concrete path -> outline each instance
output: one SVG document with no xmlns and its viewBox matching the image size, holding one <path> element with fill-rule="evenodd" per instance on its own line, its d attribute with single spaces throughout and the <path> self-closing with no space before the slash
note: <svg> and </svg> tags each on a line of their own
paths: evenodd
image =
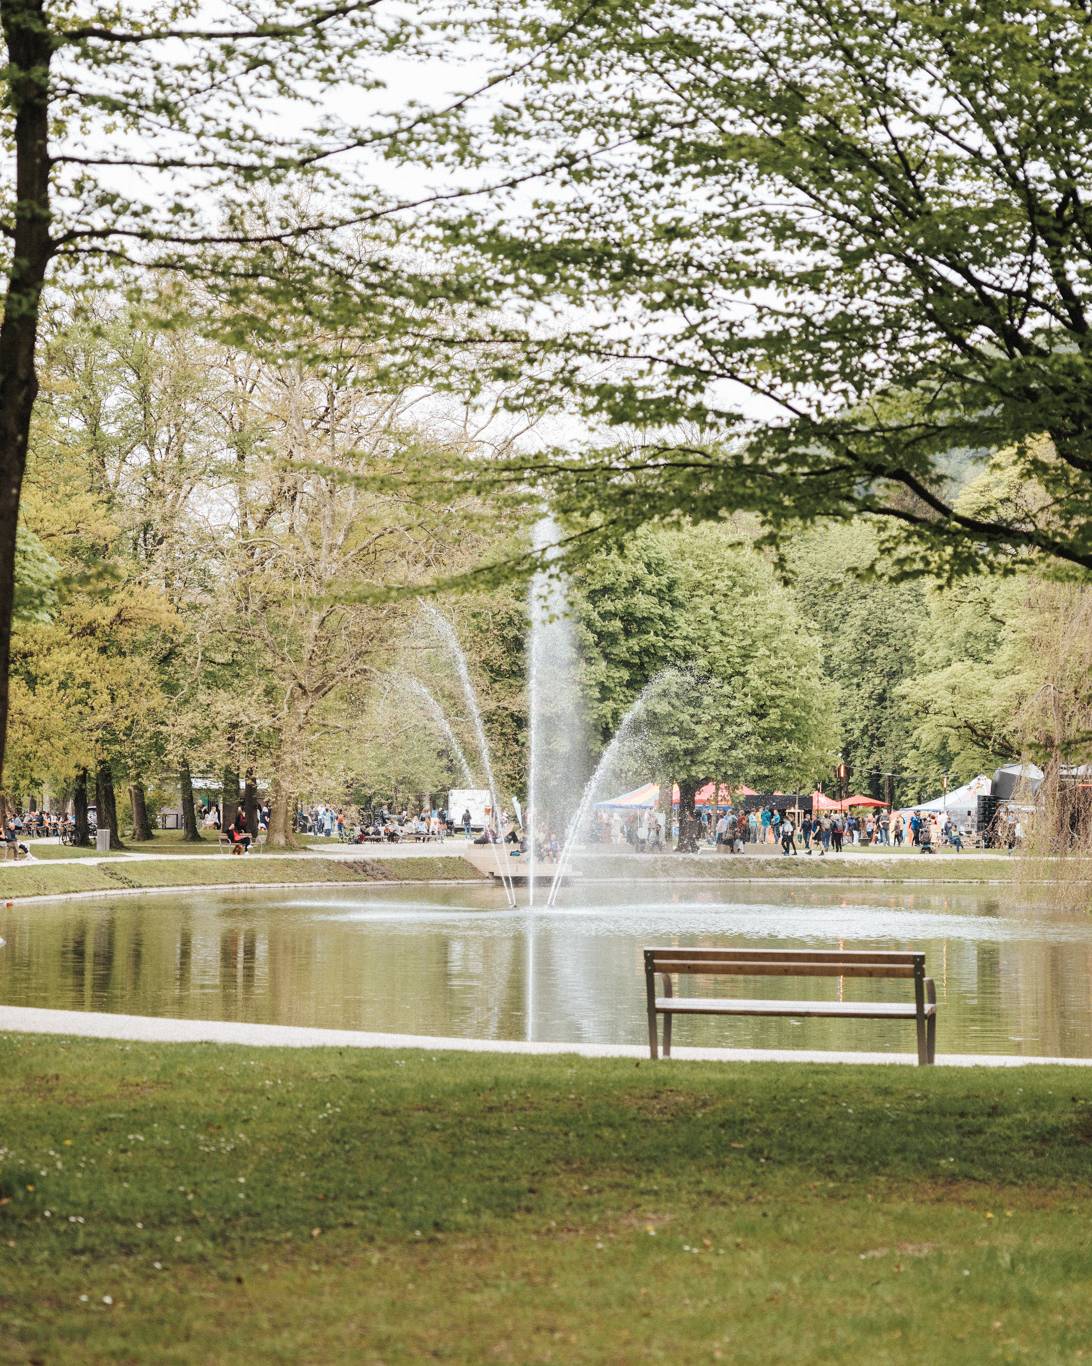
<svg viewBox="0 0 1092 1366">
<path fill-rule="evenodd" d="M 586 1057 L 649 1058 L 645 1045 L 531 1042 L 423 1036 L 236 1022 L 163 1018 L 104 1013 L 0 1006 L 0 1032 L 46 1034 L 153 1043 L 211 1043 L 253 1046 L 412 1049 L 539 1055 L 572 1054 Z M 672 1057 L 680 1060 L 730 1062 L 799 1062 L 916 1065 L 916 1055 L 883 1053 L 850 1053 L 798 1050 L 713 1049 L 677 1047 Z M 1092 1059 L 1041 1058 L 998 1055 L 940 1055 L 936 1065 L 962 1067 L 1010 1067 L 1028 1065 L 1092 1066 Z"/>
<path fill-rule="evenodd" d="M 497 857 L 492 849 L 461 838 L 450 838 L 441 843 L 343 845 L 332 839 L 304 837 L 304 849 L 326 857 L 348 859 L 375 858 L 390 859 L 456 856 L 467 857 L 484 871 L 497 869 Z M 809 864 L 882 862 L 921 857 L 918 850 L 881 848 L 849 849 L 841 853 L 812 858 L 802 855 L 795 860 L 798 876 L 807 877 Z M 720 877 L 726 867 L 740 867 L 755 859 L 783 861 L 784 856 L 771 845 L 749 846 L 743 855 L 722 855 L 711 847 L 705 847 L 687 859 L 698 857 L 716 865 Z M 158 859 L 202 859 L 218 857 L 214 852 L 187 853 L 176 844 L 166 845 L 160 850 L 117 853 L 107 856 L 88 855 L 79 859 L 80 863 L 91 865 L 105 860 L 111 862 Z M 928 856 L 930 865 L 972 860 L 988 860 L 1001 866 L 1012 865 L 1013 857 L 1005 851 L 968 850 L 963 853 L 945 852 Z M 632 860 L 634 867 L 647 866 L 650 857 L 621 846 L 587 846 L 577 849 L 577 856 L 586 861 L 601 855 L 607 858 Z M 265 859 L 298 857 L 300 852 L 263 850 L 256 856 Z M 527 861 L 509 859 L 509 850 L 504 848 L 505 866 L 521 865 Z M 36 845 L 60 843 L 55 839 L 29 842 L 32 859 Z M 54 863 L 52 859 L 40 859 L 41 863 Z"/>
</svg>

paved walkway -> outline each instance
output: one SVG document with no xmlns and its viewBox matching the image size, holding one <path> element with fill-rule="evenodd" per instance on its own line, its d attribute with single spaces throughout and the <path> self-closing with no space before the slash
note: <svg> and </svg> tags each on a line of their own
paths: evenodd
<svg viewBox="0 0 1092 1366">
<path fill-rule="evenodd" d="M 427 843 L 347 845 L 306 836 L 303 848 L 326 857 L 350 859 L 373 858 L 391 859 L 463 856 L 490 868 L 497 867 L 496 853 L 490 848 L 459 838 Z M 796 860 L 798 875 L 807 876 L 809 865 L 892 861 L 920 857 L 919 851 L 872 848 L 866 849 L 847 848 L 841 855 L 832 854 L 812 859 L 803 854 Z M 739 867 L 754 859 L 776 859 L 780 863 L 784 857 L 773 845 L 748 846 L 743 855 L 725 855 L 708 846 L 686 859 L 700 858 L 716 865 L 720 877 L 726 867 Z M 165 844 L 163 848 L 152 851 L 128 851 L 107 856 L 88 855 L 80 858 L 79 862 L 92 865 L 106 858 L 110 861 L 162 859 L 202 859 L 218 857 L 214 852 L 188 853 L 177 843 Z M 600 855 L 605 858 L 632 860 L 634 867 L 647 866 L 653 856 L 640 854 L 625 846 L 583 846 L 576 851 L 579 858 L 589 861 Z M 963 853 L 945 852 L 928 856 L 930 865 L 972 860 L 988 860 L 1003 866 L 1013 863 L 1012 856 L 1004 851 L 967 850 Z M 258 856 L 266 859 L 299 857 L 300 850 L 275 851 L 263 849 Z M 31 856 L 37 843 L 59 844 L 57 839 L 30 842 Z M 505 848 L 506 867 L 519 861 L 510 859 Z M 40 859 L 41 863 L 54 863 L 53 859 Z"/>
<path fill-rule="evenodd" d="M 413 1049 L 537 1055 L 572 1054 L 587 1057 L 648 1058 L 645 1045 L 531 1042 L 423 1036 L 236 1022 L 192 1020 L 5 1006 L 0 1006 L 0 1032 L 45 1034 L 155 1043 L 210 1043 L 254 1046 Z M 884 1053 L 849 1053 L 797 1050 L 713 1049 L 677 1047 L 672 1057 L 681 1060 L 731 1062 L 804 1062 L 903 1065 L 917 1065 L 916 1055 Z M 1039 1058 L 998 1055 L 939 1055 L 936 1065 L 960 1067 L 1009 1067 L 1031 1065 L 1092 1066 L 1092 1059 Z"/>
</svg>

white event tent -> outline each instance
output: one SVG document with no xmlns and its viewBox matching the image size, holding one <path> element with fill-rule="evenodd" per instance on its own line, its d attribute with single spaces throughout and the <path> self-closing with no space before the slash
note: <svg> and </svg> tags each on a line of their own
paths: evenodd
<svg viewBox="0 0 1092 1366">
<path fill-rule="evenodd" d="M 977 812 L 977 800 L 979 796 L 989 796 L 992 790 L 992 781 L 990 777 L 980 774 L 962 786 L 927 802 L 918 803 L 903 809 L 903 814 L 911 814 L 915 811 L 934 813 L 946 812 L 956 822 L 974 821 Z"/>
</svg>

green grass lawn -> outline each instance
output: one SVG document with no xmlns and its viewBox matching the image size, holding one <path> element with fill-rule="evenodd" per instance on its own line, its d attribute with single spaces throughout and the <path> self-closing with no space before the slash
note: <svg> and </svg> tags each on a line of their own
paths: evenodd
<svg viewBox="0 0 1092 1366">
<path fill-rule="evenodd" d="M 1039 1068 L 1007 1072 L 834 1066 L 669 1064 L 415 1052 L 158 1047 L 10 1036 L 0 1041 L 0 1360 L 18 1362 L 699 1362 L 1078 1362 L 1092 1345 L 1092 1238 L 1092 1093 L 1086 1072 Z"/>
<path fill-rule="evenodd" d="M 259 853 L 240 857 L 224 855 L 218 860 L 127 860 L 119 856 L 99 864 L 64 861 L 0 865 L 0 899 L 119 889 L 267 884 L 342 883 L 443 880 L 481 880 L 481 873 L 459 856 L 337 860 L 310 857 L 272 858 Z"/>
<path fill-rule="evenodd" d="M 681 877 L 708 880 L 775 879 L 787 878 L 826 881 L 876 880 L 953 882 L 1008 881 L 1018 874 L 1026 879 L 1092 881 L 1092 860 L 1079 858 L 1018 858 L 1000 854 L 978 855 L 970 851 L 944 860 L 918 852 L 869 850 L 864 858 L 840 859 L 835 856 L 785 857 L 771 847 L 768 855 L 728 855 L 709 850 L 697 855 L 637 855 L 590 851 L 577 857 L 577 866 L 588 878 L 641 878 L 675 880 Z"/>
</svg>

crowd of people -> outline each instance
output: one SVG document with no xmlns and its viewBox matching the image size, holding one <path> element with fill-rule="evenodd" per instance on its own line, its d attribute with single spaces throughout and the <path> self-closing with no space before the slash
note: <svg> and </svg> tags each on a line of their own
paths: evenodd
<svg viewBox="0 0 1092 1366">
<path fill-rule="evenodd" d="M 881 809 L 811 812 L 768 804 L 750 809 L 698 810 L 684 828 L 681 843 L 695 849 L 705 845 L 726 852 L 743 853 L 748 846 L 779 848 L 785 856 L 841 853 L 846 847 L 907 846 L 929 852 L 939 849 L 960 851 L 973 836 L 973 826 L 954 820 L 949 814 L 916 810 L 908 814 Z M 357 810 L 320 802 L 297 809 L 296 833 L 346 843 L 441 842 L 457 834 L 477 843 L 510 845 L 514 857 L 528 852 L 528 834 L 518 822 L 505 814 L 476 827 L 467 808 L 456 818 L 444 808 L 391 810 L 385 802 L 376 810 Z M 681 836 L 677 820 L 669 826 L 659 810 L 596 812 L 588 836 L 590 843 L 627 847 L 643 852 L 660 852 L 671 846 Z M 25 839 L 63 837 L 72 827 L 70 817 L 55 812 L 15 811 L 8 816 L 3 827 L 3 843 L 26 854 Z M 242 804 L 227 822 L 218 803 L 209 800 L 201 808 L 201 825 L 227 834 L 240 853 L 250 846 L 254 836 Z M 1014 849 L 1024 837 L 1022 823 L 1018 815 L 1001 822 L 982 842 L 989 847 Z M 544 863 L 558 860 L 561 842 L 555 830 L 545 828 L 536 834 L 535 856 Z M 263 800 L 255 809 L 258 831 L 268 829 L 270 810 Z"/>
<path fill-rule="evenodd" d="M 728 808 L 717 815 L 706 808 L 695 813 L 691 843 L 695 848 L 705 844 L 726 852 L 742 853 L 749 846 L 780 848 L 784 855 L 841 853 L 846 847 L 885 846 L 899 848 L 906 846 L 929 852 L 942 848 L 960 851 L 972 832 L 947 815 L 916 810 L 908 816 L 899 811 L 868 810 L 863 813 L 828 811 L 814 813 L 770 805 L 748 810 Z M 618 812 L 597 814 L 591 836 L 593 843 L 628 846 L 642 852 L 654 852 L 665 847 L 665 819 L 660 813 L 644 810 L 629 814 Z M 672 828 L 672 838 L 679 836 L 677 821 Z"/>
<path fill-rule="evenodd" d="M 297 812 L 296 833 L 353 844 L 376 842 L 396 843 L 409 840 L 419 842 L 442 842 L 456 830 L 445 809 L 435 808 L 413 812 L 405 807 L 400 811 L 391 811 L 386 804 L 375 810 L 353 810 L 320 803 L 310 808 L 302 808 Z M 465 813 L 468 834 L 470 825 L 469 813 Z"/>
</svg>

